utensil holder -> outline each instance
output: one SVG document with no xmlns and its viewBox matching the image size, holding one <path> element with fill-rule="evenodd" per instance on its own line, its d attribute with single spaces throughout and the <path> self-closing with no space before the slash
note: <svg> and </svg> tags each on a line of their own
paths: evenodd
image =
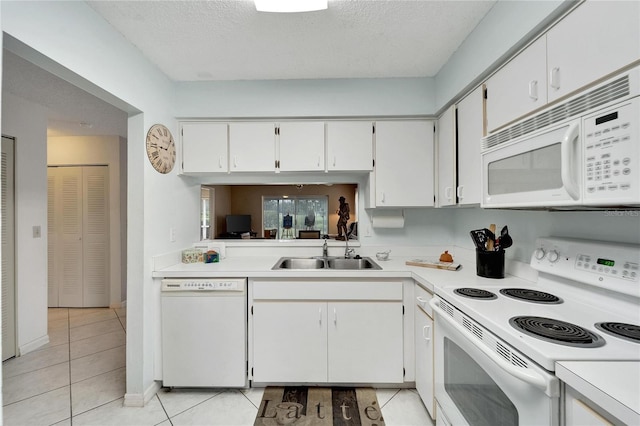
<svg viewBox="0 0 640 426">
<path fill-rule="evenodd" d="M 483 277 L 497 279 L 504 278 L 504 266 L 505 254 L 504 250 L 492 251 L 488 251 L 476 249 L 476 267 L 477 275 Z"/>
</svg>

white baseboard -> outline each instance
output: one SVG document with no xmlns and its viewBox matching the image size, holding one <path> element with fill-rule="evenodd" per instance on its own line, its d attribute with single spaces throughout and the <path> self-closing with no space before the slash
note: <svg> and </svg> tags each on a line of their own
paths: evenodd
<svg viewBox="0 0 640 426">
<path fill-rule="evenodd" d="M 143 394 L 134 394 L 126 393 L 124 397 L 124 401 L 123 405 L 129 407 L 142 407 L 151 400 L 161 388 L 160 382 L 154 381 L 147 389 Z"/>
<path fill-rule="evenodd" d="M 18 356 L 22 356 L 39 348 L 45 345 L 50 342 L 48 334 L 44 336 L 19 347 L 18 350 Z"/>
</svg>

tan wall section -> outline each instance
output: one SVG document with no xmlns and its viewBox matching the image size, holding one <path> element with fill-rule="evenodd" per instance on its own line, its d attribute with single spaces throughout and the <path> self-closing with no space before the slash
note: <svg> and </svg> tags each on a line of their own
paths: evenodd
<svg viewBox="0 0 640 426">
<path fill-rule="evenodd" d="M 216 222 L 216 229 L 218 233 L 225 231 L 225 215 L 230 214 L 250 214 L 252 218 L 252 227 L 258 236 L 262 235 L 262 196 L 277 197 L 286 196 L 328 195 L 329 200 L 329 234 L 337 234 L 337 227 L 339 200 L 340 196 L 344 196 L 350 207 L 350 215 L 349 224 L 357 220 L 357 216 L 355 199 L 358 185 L 350 184 L 335 184 L 330 186 L 324 185 L 305 185 L 300 188 L 294 185 L 237 185 L 225 186 L 219 185 L 213 186 L 216 190 L 216 204 L 215 208 Z M 218 193 L 224 193 L 228 193 L 228 204 L 225 205 L 225 197 L 219 197 Z"/>
</svg>

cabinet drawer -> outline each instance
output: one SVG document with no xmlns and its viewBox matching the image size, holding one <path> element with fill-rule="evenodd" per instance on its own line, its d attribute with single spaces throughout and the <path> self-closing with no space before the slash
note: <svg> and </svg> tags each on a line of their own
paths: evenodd
<svg viewBox="0 0 640 426">
<path fill-rule="evenodd" d="M 364 281 L 360 282 L 348 281 L 312 281 L 300 280 L 298 281 L 254 281 L 253 286 L 253 300 L 397 300 L 401 301 L 403 297 L 403 287 L 401 281 L 394 282 L 386 281 Z"/>
</svg>

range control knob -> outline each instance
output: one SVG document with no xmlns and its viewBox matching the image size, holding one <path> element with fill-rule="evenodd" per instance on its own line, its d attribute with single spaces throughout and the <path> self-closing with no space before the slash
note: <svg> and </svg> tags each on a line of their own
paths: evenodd
<svg viewBox="0 0 640 426">
<path fill-rule="evenodd" d="M 546 252 L 545 252 L 544 248 L 538 248 L 534 251 L 534 255 L 537 260 L 542 260 L 545 256 Z"/>
<path fill-rule="evenodd" d="M 559 253 L 555 250 L 551 250 L 547 255 L 547 259 L 551 262 L 553 263 L 558 261 L 559 259 Z"/>
</svg>

